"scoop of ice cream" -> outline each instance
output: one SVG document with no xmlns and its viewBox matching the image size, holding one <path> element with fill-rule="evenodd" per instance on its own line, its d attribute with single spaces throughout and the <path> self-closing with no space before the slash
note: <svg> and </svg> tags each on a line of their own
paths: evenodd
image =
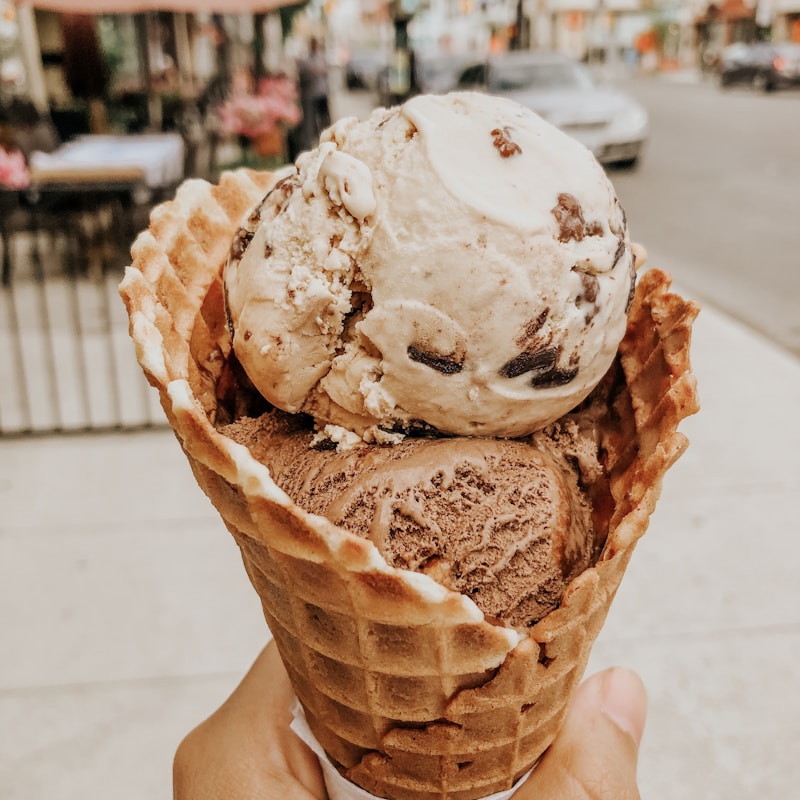
<svg viewBox="0 0 800 800">
<path fill-rule="evenodd" d="M 397 109 L 378 109 L 366 120 L 344 119 L 325 132 L 318 148 L 304 154 L 281 178 L 238 233 L 224 277 L 235 353 L 255 386 L 273 405 L 290 412 L 308 412 L 322 425 L 340 426 L 372 441 L 386 441 L 388 433 L 424 426 L 459 435 L 518 437 L 542 428 L 578 404 L 608 370 L 624 331 L 634 272 L 624 213 L 604 172 L 587 149 L 527 109 L 511 101 L 480 94 L 460 93 L 443 96 L 418 96 Z"/>
<path fill-rule="evenodd" d="M 248 446 L 255 457 L 267 465 L 276 483 L 300 506 L 374 542 L 383 557 L 392 566 L 426 573 L 444 586 L 469 596 L 485 614 L 516 627 L 531 625 L 557 606 L 567 583 L 589 566 L 594 548 L 590 505 L 579 486 L 577 462 L 585 471 L 598 470 L 595 441 L 581 443 L 578 429 L 566 422 L 538 436 L 547 440 L 540 447 L 529 441 L 472 438 L 406 439 L 393 447 L 363 444 L 343 452 L 311 447 L 312 431 L 303 429 L 303 419 L 275 412 L 256 419 L 244 418 L 223 429 L 224 434 Z"/>
</svg>

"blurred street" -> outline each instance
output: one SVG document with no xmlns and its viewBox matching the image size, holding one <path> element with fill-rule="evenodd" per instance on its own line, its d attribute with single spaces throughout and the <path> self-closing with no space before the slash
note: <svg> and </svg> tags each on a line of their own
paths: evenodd
<svg viewBox="0 0 800 800">
<path fill-rule="evenodd" d="M 632 237 L 647 247 L 651 265 L 669 269 L 677 281 L 701 298 L 800 357 L 800 319 L 797 312 L 800 295 L 800 227 L 797 222 L 800 163 L 796 130 L 800 117 L 800 91 L 766 94 L 748 88 L 721 90 L 715 81 L 690 76 L 689 82 L 666 78 L 629 80 L 622 84 L 649 109 L 652 135 L 638 171 L 610 173 L 627 213 Z"/>
</svg>

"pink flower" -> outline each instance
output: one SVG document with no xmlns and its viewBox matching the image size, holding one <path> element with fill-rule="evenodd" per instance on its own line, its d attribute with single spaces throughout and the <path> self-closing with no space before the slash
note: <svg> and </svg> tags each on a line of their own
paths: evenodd
<svg viewBox="0 0 800 800">
<path fill-rule="evenodd" d="M 221 132 L 226 135 L 239 135 L 253 139 L 273 131 L 276 126 L 283 125 L 293 127 L 299 123 L 302 116 L 299 108 L 296 87 L 286 77 L 273 77 L 260 80 L 256 93 L 249 92 L 241 82 L 235 83 L 233 92 L 219 108 Z"/>
<path fill-rule="evenodd" d="M 14 150 L 9 152 L 0 146 L 0 186 L 12 189 L 24 189 L 30 184 L 30 175 L 23 154 L 18 150 Z"/>
</svg>

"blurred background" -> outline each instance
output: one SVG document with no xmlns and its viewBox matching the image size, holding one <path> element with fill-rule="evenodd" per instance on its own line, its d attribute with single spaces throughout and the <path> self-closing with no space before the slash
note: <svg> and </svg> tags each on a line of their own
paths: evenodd
<svg viewBox="0 0 800 800">
<path fill-rule="evenodd" d="M 117 288 L 137 232 L 146 227 L 150 210 L 190 177 L 209 179 L 238 166 L 277 169 L 308 147 L 327 123 L 420 93 L 467 89 L 508 95 L 529 106 L 589 147 L 606 168 L 627 213 L 631 237 L 647 246 L 650 264 L 669 270 L 679 290 L 702 302 L 693 356 L 704 410 L 685 426 L 693 445 L 669 477 L 653 528 L 641 545 L 596 649 L 592 668 L 621 660 L 641 671 L 651 691 L 651 721 L 641 768 L 643 795 L 653 798 L 782 798 L 795 795 L 800 777 L 793 744 L 800 740 L 800 712 L 794 666 L 800 658 L 800 550 L 795 505 L 800 476 L 800 199 L 800 0 L 309 0 L 300 4 L 275 0 L 0 0 L 0 642 L 0 795 L 4 798 L 168 797 L 170 759 L 180 737 L 228 694 L 265 640 L 260 609 L 223 526 L 197 488 L 134 357 Z"/>
<path fill-rule="evenodd" d="M 221 170 L 240 165 L 275 168 L 312 145 L 321 129 L 338 115 L 367 115 L 373 106 L 401 101 L 414 93 L 469 89 L 508 95 L 531 107 L 590 147 L 608 168 L 629 215 L 633 234 L 686 285 L 794 353 L 800 353 L 800 327 L 795 319 L 797 268 L 795 226 L 787 223 L 789 209 L 796 206 L 800 80 L 800 0 L 727 0 L 720 4 L 686 0 L 315 0 L 289 5 L 280 0 L 205 1 L 206 11 L 189 10 L 188 0 L 135 1 L 131 0 L 0 0 L 0 254 L 3 278 L 0 299 L 0 434 L 127 427 L 160 422 L 131 358 L 116 288 L 135 233 L 145 227 L 150 209 L 189 176 L 214 180 Z"/>
</svg>

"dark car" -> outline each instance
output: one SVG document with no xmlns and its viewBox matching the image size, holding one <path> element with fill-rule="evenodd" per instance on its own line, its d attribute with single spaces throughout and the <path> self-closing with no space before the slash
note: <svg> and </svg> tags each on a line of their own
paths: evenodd
<svg viewBox="0 0 800 800">
<path fill-rule="evenodd" d="M 480 90 L 509 98 L 531 109 L 560 129 L 583 143 L 601 163 L 630 167 L 636 165 L 648 135 L 648 115 L 645 109 L 625 93 L 615 88 L 598 86 L 586 66 L 562 54 L 514 51 L 473 63 L 462 72 L 457 84 L 459 90 Z"/>
<path fill-rule="evenodd" d="M 779 88 L 795 86 L 800 88 L 800 44 L 787 43 L 757 42 L 750 44 L 735 43 L 723 50 L 718 68 L 720 85 L 726 87 L 738 84 L 752 85 L 756 89 L 769 92 Z"/>
</svg>

